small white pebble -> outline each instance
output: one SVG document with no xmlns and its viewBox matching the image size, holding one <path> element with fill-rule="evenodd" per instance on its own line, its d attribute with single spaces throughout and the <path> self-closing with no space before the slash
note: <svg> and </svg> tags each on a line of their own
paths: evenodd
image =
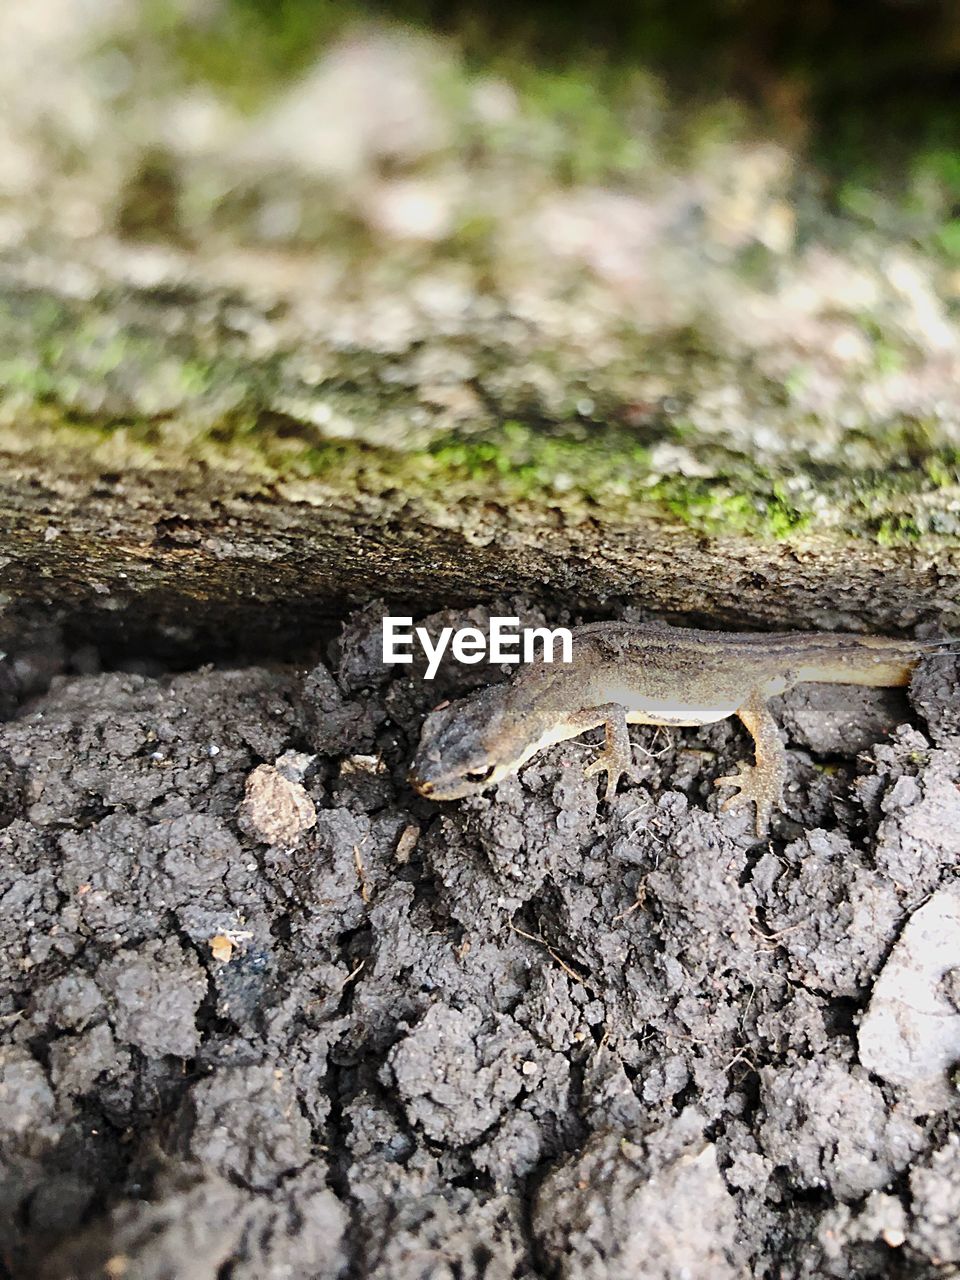
<svg viewBox="0 0 960 1280">
<path fill-rule="evenodd" d="M 356 754 L 344 759 L 340 768 L 341 776 L 358 773 L 381 774 L 387 770 L 380 755 L 368 755 Z"/>
</svg>

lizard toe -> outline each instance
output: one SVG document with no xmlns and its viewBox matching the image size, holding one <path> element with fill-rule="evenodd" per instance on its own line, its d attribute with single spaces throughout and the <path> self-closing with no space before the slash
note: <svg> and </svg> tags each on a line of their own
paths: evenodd
<svg viewBox="0 0 960 1280">
<path fill-rule="evenodd" d="M 728 812 L 744 806 L 751 801 L 751 796 L 741 791 L 724 799 L 719 806 L 721 812 Z M 727 781 L 727 785 L 733 785 L 733 784 Z"/>
<path fill-rule="evenodd" d="M 589 764 L 584 769 L 584 775 L 588 778 L 593 777 L 602 772 L 606 772 L 607 778 L 604 793 L 604 799 L 610 803 L 615 797 L 621 777 L 630 774 L 632 767 L 629 763 L 624 763 L 616 753 L 608 753 L 605 749 Z"/>
<path fill-rule="evenodd" d="M 765 776 L 756 766 L 742 763 L 738 774 L 718 777 L 714 785 L 736 787 L 737 792 L 723 801 L 720 806 L 721 812 L 727 812 L 753 802 L 756 807 L 756 834 L 763 837 L 768 831 L 775 803 L 779 803 L 783 785 Z"/>
</svg>

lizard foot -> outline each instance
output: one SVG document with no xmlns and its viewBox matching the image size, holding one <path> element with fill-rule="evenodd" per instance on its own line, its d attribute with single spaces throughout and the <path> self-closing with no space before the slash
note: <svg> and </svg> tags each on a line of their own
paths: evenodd
<svg viewBox="0 0 960 1280">
<path fill-rule="evenodd" d="M 632 771 L 632 759 L 624 756 L 621 752 L 608 746 L 601 750 L 597 757 L 584 768 L 585 777 L 592 777 L 601 772 L 606 772 L 607 780 L 604 796 L 605 801 L 610 802 L 614 799 L 621 776 L 630 775 Z"/>
<path fill-rule="evenodd" d="M 774 808 L 782 803 L 783 780 L 775 774 L 763 771 L 755 765 L 744 762 L 739 765 L 740 774 L 723 776 L 716 779 L 714 785 L 736 787 L 739 791 L 722 802 L 721 811 L 725 812 L 752 802 L 756 805 L 756 832 L 759 837 L 767 834 Z"/>
</svg>

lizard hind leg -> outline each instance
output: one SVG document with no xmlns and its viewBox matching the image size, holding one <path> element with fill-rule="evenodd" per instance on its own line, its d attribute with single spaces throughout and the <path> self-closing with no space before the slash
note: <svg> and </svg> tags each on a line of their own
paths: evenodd
<svg viewBox="0 0 960 1280">
<path fill-rule="evenodd" d="M 606 771 L 607 779 L 604 797 L 607 802 L 611 802 L 615 796 L 620 777 L 632 772 L 632 753 L 624 708 L 619 704 L 611 703 L 598 708 L 593 714 L 597 718 L 602 717 L 605 728 L 605 747 L 584 770 L 586 776 L 591 777 Z"/>
<path fill-rule="evenodd" d="M 740 790 L 721 804 L 721 811 L 727 811 L 753 801 L 756 807 L 756 832 L 759 837 L 767 834 L 774 809 L 782 806 L 786 767 L 786 756 L 776 723 L 759 691 L 754 690 L 736 713 L 755 741 L 755 764 L 741 762 L 738 774 L 720 777 L 715 780 L 715 785 L 736 787 Z"/>
</svg>

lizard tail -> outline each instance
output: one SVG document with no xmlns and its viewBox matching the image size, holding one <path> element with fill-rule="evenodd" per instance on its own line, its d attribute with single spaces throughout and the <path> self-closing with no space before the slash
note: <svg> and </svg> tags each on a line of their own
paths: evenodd
<svg viewBox="0 0 960 1280">
<path fill-rule="evenodd" d="M 861 636 L 845 636 L 841 643 L 838 636 L 822 647 L 812 644 L 795 668 L 799 679 L 827 683 L 855 684 L 873 687 L 900 687 L 908 685 L 913 671 L 920 659 L 951 656 L 960 650 L 943 647 L 960 643 L 956 638 L 940 641 L 901 640 L 883 637 Z"/>
</svg>

